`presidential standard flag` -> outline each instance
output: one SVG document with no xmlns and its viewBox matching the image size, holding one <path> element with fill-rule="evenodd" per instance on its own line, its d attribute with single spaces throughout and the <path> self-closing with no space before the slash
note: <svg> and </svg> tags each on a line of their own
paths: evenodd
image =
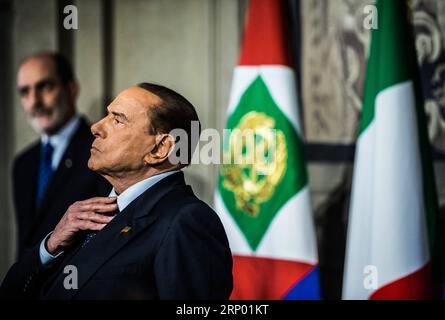
<svg viewBox="0 0 445 320">
<path fill-rule="evenodd" d="M 402 0 L 383 0 L 377 2 L 378 28 L 372 31 L 370 54 L 368 62 L 362 113 L 356 152 L 350 211 L 346 257 L 344 273 L 343 299 L 423 299 L 431 297 L 431 256 L 433 240 L 434 221 L 437 205 L 423 106 L 418 94 L 416 80 L 416 64 L 413 41 L 411 35 L 413 27 L 409 25 L 406 2 Z"/>
<path fill-rule="evenodd" d="M 256 130 L 256 146 L 269 146 L 275 141 L 274 150 L 263 158 L 256 158 L 252 164 L 225 164 L 221 166 L 217 192 L 215 198 L 215 208 L 223 223 L 229 239 L 234 261 L 234 288 L 231 299 L 319 299 L 319 288 L 317 266 L 318 261 L 315 235 L 310 200 L 306 167 L 303 157 L 303 146 L 298 109 L 295 77 L 288 51 L 289 42 L 284 25 L 283 2 L 275 0 L 252 0 L 249 5 L 239 63 L 234 72 L 228 112 L 227 129 Z M 245 141 L 233 134 L 225 142 L 223 150 L 225 156 L 234 154 L 237 143 L 241 143 L 244 149 L 249 148 Z M 275 130 L 275 137 L 268 134 L 268 129 Z"/>
</svg>

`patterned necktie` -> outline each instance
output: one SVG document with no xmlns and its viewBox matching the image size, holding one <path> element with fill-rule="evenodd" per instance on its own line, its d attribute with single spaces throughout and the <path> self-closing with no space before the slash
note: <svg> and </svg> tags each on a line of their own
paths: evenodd
<svg viewBox="0 0 445 320">
<path fill-rule="evenodd" d="M 37 194 L 37 206 L 40 206 L 42 200 L 49 182 L 53 173 L 52 164 L 52 156 L 54 151 L 54 147 L 48 142 L 42 145 L 40 154 L 39 171 L 38 187 Z"/>
<path fill-rule="evenodd" d="M 85 247 L 95 236 L 99 231 L 89 231 L 86 235 L 84 240 L 82 244 L 81 243 L 81 248 Z M 112 216 L 116 215 L 120 212 L 119 209 L 118 209 L 113 212 L 105 213 L 101 213 L 104 215 L 108 216 Z"/>
<path fill-rule="evenodd" d="M 83 242 L 81 246 L 82 248 L 88 244 L 94 237 L 97 233 L 99 231 L 91 231 L 87 233 Z"/>
</svg>

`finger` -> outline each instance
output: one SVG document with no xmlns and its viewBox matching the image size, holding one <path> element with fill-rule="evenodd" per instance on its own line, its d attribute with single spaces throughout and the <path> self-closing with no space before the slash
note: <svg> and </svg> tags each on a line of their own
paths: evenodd
<svg viewBox="0 0 445 320">
<path fill-rule="evenodd" d="M 103 224 L 95 223 L 91 225 L 90 230 L 97 231 L 99 231 L 103 229 L 107 224 Z"/>
<path fill-rule="evenodd" d="M 92 211 L 99 212 L 110 212 L 114 211 L 119 208 L 118 207 L 117 203 L 112 203 L 114 204 L 109 204 L 95 205 L 93 206 Z"/>
<path fill-rule="evenodd" d="M 117 203 L 114 203 L 110 204 L 89 204 L 83 205 L 80 207 L 79 208 L 80 211 L 85 211 L 85 212 L 89 211 L 100 212 L 110 212 L 115 211 L 118 207 Z"/>
<path fill-rule="evenodd" d="M 100 214 L 95 213 L 91 215 L 90 216 L 89 220 L 93 222 L 104 224 L 106 224 L 113 220 L 114 216 L 108 216 Z"/>
<path fill-rule="evenodd" d="M 115 202 L 117 198 L 118 197 L 114 196 L 112 197 L 96 197 L 82 201 L 83 204 L 92 204 L 97 203 L 102 204 L 106 204 Z"/>
<path fill-rule="evenodd" d="M 94 212 L 83 212 L 76 217 L 81 221 L 91 221 L 99 223 L 105 223 L 105 224 L 109 222 L 114 218 L 113 216 L 109 216 L 98 214 Z"/>
<path fill-rule="evenodd" d="M 95 223 L 90 221 L 84 220 L 80 223 L 79 222 L 78 228 L 81 230 L 87 230 L 98 231 L 103 229 L 106 225 L 107 224 Z"/>
</svg>

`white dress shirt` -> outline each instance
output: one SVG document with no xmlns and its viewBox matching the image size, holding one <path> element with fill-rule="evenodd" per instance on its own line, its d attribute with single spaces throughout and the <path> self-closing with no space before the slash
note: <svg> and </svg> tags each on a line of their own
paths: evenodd
<svg viewBox="0 0 445 320">
<path fill-rule="evenodd" d="M 119 211 L 121 212 L 133 201 L 143 193 L 157 183 L 163 179 L 175 173 L 181 171 L 179 170 L 172 171 L 163 173 L 150 177 L 135 184 L 131 186 L 119 195 L 117 195 L 113 187 L 112 192 L 111 190 L 109 197 L 117 196 L 117 203 Z M 44 238 L 40 245 L 40 260 L 43 266 L 47 265 L 61 255 L 63 252 L 60 253 L 55 256 L 50 254 L 47 250 L 45 246 L 46 240 L 50 236 L 52 232 Z"/>
</svg>

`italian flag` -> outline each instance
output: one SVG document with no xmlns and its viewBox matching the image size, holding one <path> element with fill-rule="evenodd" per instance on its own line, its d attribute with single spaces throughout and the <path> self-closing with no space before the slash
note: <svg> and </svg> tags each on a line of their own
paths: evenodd
<svg viewBox="0 0 445 320">
<path fill-rule="evenodd" d="M 426 122 L 421 99 L 419 99 L 416 78 L 416 62 L 412 35 L 412 28 L 409 24 L 406 2 L 402 0 L 382 0 L 377 2 L 378 20 L 378 29 L 372 31 L 370 54 L 368 62 L 362 113 L 356 152 L 349 221 L 343 289 L 343 299 L 428 299 L 432 296 L 431 275 L 431 263 L 434 223 L 437 207 L 431 159 L 426 130 Z"/>
<path fill-rule="evenodd" d="M 313 223 L 308 185 L 307 171 L 303 156 L 303 146 L 296 91 L 296 82 L 288 48 L 289 43 L 284 25 L 283 2 L 275 0 L 254 0 L 249 3 L 239 64 L 235 69 L 228 111 L 227 130 L 255 130 L 255 146 L 274 146 L 273 151 L 249 164 L 243 163 L 226 163 L 221 166 L 218 187 L 215 198 L 215 208 L 223 223 L 229 239 L 234 261 L 234 288 L 231 299 L 319 299 L 316 238 Z M 224 142 L 223 151 L 225 156 L 233 154 L 237 144 L 242 146 L 243 157 L 247 158 L 248 143 L 232 131 Z M 271 135 L 271 128 L 275 134 Z"/>
</svg>

